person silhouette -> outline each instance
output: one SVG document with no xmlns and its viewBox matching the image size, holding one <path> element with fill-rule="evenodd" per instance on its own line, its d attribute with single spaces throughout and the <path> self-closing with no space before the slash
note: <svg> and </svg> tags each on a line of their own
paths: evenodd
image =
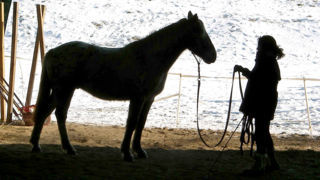
<svg viewBox="0 0 320 180">
<path fill-rule="evenodd" d="M 255 162 L 251 169 L 245 170 L 243 174 L 262 174 L 266 172 L 281 169 L 275 158 L 273 141 L 269 131 L 270 121 L 274 119 L 274 115 L 278 99 L 277 85 L 281 78 L 280 69 L 277 60 L 281 59 L 284 56 L 283 49 L 278 46 L 275 39 L 268 34 L 258 38 L 258 45 L 254 68 L 250 72 L 250 70 L 239 65 L 234 66 L 234 70 L 242 73 L 248 80 L 245 91 L 243 100 L 240 107 L 240 111 L 250 119 L 255 119 L 255 130 L 254 137 L 256 144 Z"/>
</svg>

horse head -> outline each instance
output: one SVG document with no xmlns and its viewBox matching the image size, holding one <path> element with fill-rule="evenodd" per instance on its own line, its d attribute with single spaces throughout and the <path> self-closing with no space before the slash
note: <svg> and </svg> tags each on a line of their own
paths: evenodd
<svg viewBox="0 0 320 180">
<path fill-rule="evenodd" d="M 191 11 L 189 11 L 188 16 L 188 21 L 189 21 L 191 25 L 191 29 L 190 38 L 187 44 L 188 44 L 188 49 L 198 56 L 200 57 L 208 64 L 215 62 L 216 58 L 216 52 L 215 48 L 210 39 L 206 31 L 202 21 L 198 18 L 197 14 L 193 15 Z"/>
</svg>

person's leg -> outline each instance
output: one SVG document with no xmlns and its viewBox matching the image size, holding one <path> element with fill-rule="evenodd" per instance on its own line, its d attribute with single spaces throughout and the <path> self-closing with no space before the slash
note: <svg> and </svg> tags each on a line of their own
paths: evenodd
<svg viewBox="0 0 320 180">
<path fill-rule="evenodd" d="M 269 171 L 277 170 L 281 168 L 280 167 L 275 158 L 274 153 L 274 146 L 272 138 L 269 130 L 270 126 L 270 121 L 268 121 L 267 125 L 267 129 L 266 144 L 267 152 L 269 160 L 270 161 L 268 167 L 267 167 Z"/>
<path fill-rule="evenodd" d="M 255 134 L 256 148 L 256 152 L 254 156 L 255 160 L 255 162 L 251 169 L 247 170 L 243 172 L 245 175 L 249 175 L 249 176 L 253 175 L 257 175 L 265 173 L 265 171 L 267 164 L 266 144 L 266 122 L 264 118 L 260 116 L 259 118 L 259 116 L 255 118 Z"/>
<path fill-rule="evenodd" d="M 261 154 L 265 154 L 266 152 L 266 146 L 268 130 L 268 126 L 266 120 L 262 117 L 256 117 L 255 120 L 255 133 L 257 153 Z"/>
</svg>

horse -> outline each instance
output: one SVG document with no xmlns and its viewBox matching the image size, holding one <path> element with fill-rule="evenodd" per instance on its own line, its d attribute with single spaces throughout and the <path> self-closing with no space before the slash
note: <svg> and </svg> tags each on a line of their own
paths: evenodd
<svg viewBox="0 0 320 180">
<path fill-rule="evenodd" d="M 52 113 L 54 109 L 60 135 L 63 150 L 72 155 L 76 154 L 76 151 L 69 141 L 65 124 L 69 107 L 74 91 L 79 88 L 98 98 L 105 100 L 128 100 L 130 101 L 124 137 L 121 146 L 121 152 L 124 161 L 132 161 L 136 158 L 147 158 L 148 154 L 141 146 L 141 137 L 149 110 L 156 96 L 163 90 L 169 69 L 183 51 L 187 49 L 201 58 L 208 64 L 215 62 L 216 58 L 216 50 L 209 37 L 202 22 L 197 15 L 189 11 L 188 17 L 180 20 L 159 30 L 152 33 L 144 38 L 131 43 L 121 48 L 108 48 L 77 41 L 68 42 L 48 51 L 45 57 L 42 68 L 39 92 L 37 99 L 35 112 L 33 117 L 35 124 L 31 135 L 30 142 L 33 146 L 31 151 L 36 153 L 41 152 L 39 141 L 41 132 L 45 119 Z M 133 133 L 132 148 L 134 154 L 130 153 L 130 145 Z"/>
</svg>

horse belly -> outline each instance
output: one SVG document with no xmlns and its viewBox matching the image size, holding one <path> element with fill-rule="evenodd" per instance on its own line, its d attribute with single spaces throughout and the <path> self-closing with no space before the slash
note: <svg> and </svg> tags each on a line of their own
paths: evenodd
<svg viewBox="0 0 320 180">
<path fill-rule="evenodd" d="M 110 76 L 106 80 L 106 78 L 99 80 L 100 78 L 94 80 L 88 81 L 80 86 L 80 88 L 91 94 L 96 97 L 107 100 L 129 100 L 133 98 L 139 97 L 143 97 L 147 98 L 154 97 L 160 93 L 161 93 L 164 87 L 165 81 L 167 76 L 165 75 L 158 79 L 152 79 L 154 80 L 149 79 L 145 81 L 135 77 L 128 77 L 119 79 L 117 75 L 114 76 Z"/>
<path fill-rule="evenodd" d="M 111 100 L 129 100 L 130 98 L 130 94 L 126 92 L 120 91 L 118 90 L 120 89 L 112 88 L 108 88 L 93 86 L 89 87 L 79 87 L 82 89 L 95 97 L 100 98 L 98 99 Z"/>
<path fill-rule="evenodd" d="M 136 96 L 141 93 L 142 90 L 140 89 L 138 84 L 133 83 L 131 84 L 132 81 L 128 81 L 122 82 L 121 80 L 114 78 L 107 78 L 109 79 L 104 79 L 101 81 L 96 79 L 96 81 L 92 80 L 82 84 L 78 87 L 98 98 L 108 100 L 128 100 L 132 98 L 134 96 Z"/>
</svg>

